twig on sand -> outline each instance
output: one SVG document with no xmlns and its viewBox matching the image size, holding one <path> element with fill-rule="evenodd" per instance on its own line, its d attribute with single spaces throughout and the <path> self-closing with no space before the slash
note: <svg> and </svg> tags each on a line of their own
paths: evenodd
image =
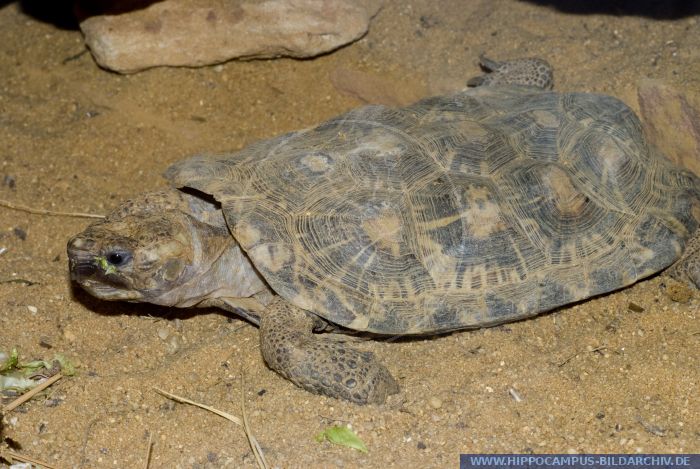
<svg viewBox="0 0 700 469">
<path fill-rule="evenodd" d="M 151 457 L 152 447 L 153 446 L 152 439 L 152 433 L 149 432 L 149 438 L 147 446 L 147 451 L 144 464 L 144 469 L 149 469 Z"/>
<path fill-rule="evenodd" d="M 576 352 L 570 356 L 560 363 L 558 365 L 559 367 L 563 367 L 565 365 L 574 358 L 584 352 Z M 600 346 L 590 350 L 586 351 L 590 353 L 595 352 L 600 352 L 606 349 L 608 347 L 604 346 Z"/>
<path fill-rule="evenodd" d="M 259 444 L 250 431 L 249 427 L 246 422 L 245 408 L 243 412 L 244 418 L 243 420 L 233 415 L 210 406 L 195 402 L 186 398 L 169 393 L 158 388 L 154 387 L 153 389 L 160 394 L 168 398 L 176 401 L 182 403 L 193 405 L 216 414 L 242 427 L 248 439 L 251 449 L 255 456 L 259 468 L 264 469 L 268 469 L 269 467 Z"/>
<path fill-rule="evenodd" d="M 13 283 L 22 284 L 26 286 L 30 286 L 34 285 L 38 283 L 33 281 L 21 278 L 9 278 L 5 279 L 0 279 L 0 284 L 6 284 Z"/>
<path fill-rule="evenodd" d="M 11 458 L 12 462 L 17 461 L 25 463 L 29 463 L 37 466 L 44 467 L 48 469 L 56 469 L 58 468 L 40 460 L 19 454 L 9 450 L 1 456 Z"/>
<path fill-rule="evenodd" d="M 30 390 L 0 409 L 3 415 L 8 413 L 57 381 L 64 376 L 60 373 L 52 376 L 45 381 Z M 57 469 L 56 467 L 40 460 L 16 453 L 8 450 L 4 452 L 0 451 L 0 458 L 8 458 L 12 461 L 17 461 L 47 468 L 48 469 Z"/>
<path fill-rule="evenodd" d="M 106 217 L 102 215 L 88 213 L 74 212 L 49 211 L 51 210 L 37 209 L 0 199 L 0 206 L 11 209 L 39 215 L 73 217 L 102 219 Z"/>
<path fill-rule="evenodd" d="M 262 450 L 257 442 L 252 436 L 252 432 L 248 421 L 245 403 L 245 386 L 244 373 L 241 371 L 241 399 L 242 413 L 243 427 L 246 435 L 259 467 L 267 469 L 269 467 L 262 451 Z"/>
<path fill-rule="evenodd" d="M 16 399 L 5 406 L 2 410 L 4 414 L 8 413 L 20 405 L 32 398 L 33 396 L 42 391 L 63 377 L 62 373 L 59 373 L 52 376 L 45 381 L 41 383 L 27 392 L 23 394 Z"/>
</svg>

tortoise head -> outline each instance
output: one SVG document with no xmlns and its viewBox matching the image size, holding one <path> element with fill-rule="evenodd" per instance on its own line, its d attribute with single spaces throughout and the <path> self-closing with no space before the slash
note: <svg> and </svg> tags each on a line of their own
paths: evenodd
<svg viewBox="0 0 700 469">
<path fill-rule="evenodd" d="M 160 304 L 168 303 L 168 293 L 189 280 L 198 269 L 195 263 L 195 244 L 186 216 L 174 211 L 146 216 L 128 216 L 114 220 L 108 219 L 93 225 L 71 239 L 68 244 L 68 254 L 72 279 L 94 296 L 108 300 L 125 300 L 150 302 Z"/>
<path fill-rule="evenodd" d="M 92 295 L 101 299 L 151 303 L 168 306 L 187 307 L 217 296 L 247 296 L 251 294 L 242 285 L 251 286 L 246 277 L 257 276 L 226 227 L 220 208 L 204 209 L 200 200 L 194 207 L 187 195 L 173 191 L 164 199 L 157 193 L 126 202 L 103 220 L 92 225 L 69 241 L 67 248 L 71 278 Z"/>
</svg>

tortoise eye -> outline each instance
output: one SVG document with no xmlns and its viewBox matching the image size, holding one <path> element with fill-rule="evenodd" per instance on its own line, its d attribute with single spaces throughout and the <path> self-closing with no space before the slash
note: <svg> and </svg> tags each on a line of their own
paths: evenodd
<svg viewBox="0 0 700 469">
<path fill-rule="evenodd" d="M 130 258 L 129 254 L 125 252 L 118 251 L 114 251 L 107 254 L 106 259 L 108 263 L 114 266 L 120 266 L 126 264 Z"/>
</svg>

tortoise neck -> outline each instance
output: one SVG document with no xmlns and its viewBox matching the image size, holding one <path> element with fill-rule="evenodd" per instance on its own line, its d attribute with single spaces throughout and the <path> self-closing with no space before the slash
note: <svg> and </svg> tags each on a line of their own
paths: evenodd
<svg viewBox="0 0 700 469">
<path fill-rule="evenodd" d="M 271 291 L 238 244 L 230 234 L 226 232 L 225 236 L 214 239 L 204 239 L 200 238 L 202 252 L 216 253 L 209 263 L 203 262 L 209 265 L 208 269 L 203 270 L 180 287 L 180 296 L 181 300 L 171 305 L 178 307 L 189 307 L 221 298 L 230 299 L 238 298 L 242 299 L 260 295 Z M 220 244 L 217 250 L 212 244 Z"/>
</svg>

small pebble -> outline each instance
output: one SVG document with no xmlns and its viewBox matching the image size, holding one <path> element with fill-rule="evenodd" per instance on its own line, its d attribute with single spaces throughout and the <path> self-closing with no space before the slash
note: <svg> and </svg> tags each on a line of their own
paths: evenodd
<svg viewBox="0 0 700 469">
<path fill-rule="evenodd" d="M 2 182 L 2 185 L 14 190 L 16 187 L 16 180 L 14 176 L 9 175 L 5 175 Z"/>
<path fill-rule="evenodd" d="M 38 308 L 34 306 L 30 305 L 28 305 L 27 308 L 32 314 L 36 314 L 38 312 Z"/>
<path fill-rule="evenodd" d="M 522 396 L 516 389 L 511 387 L 508 391 L 511 397 L 517 402 L 521 402 L 523 401 L 523 397 Z"/>
<path fill-rule="evenodd" d="M 169 334 L 169 332 L 167 328 L 162 327 L 157 330 L 157 334 L 158 336 L 161 340 L 165 340 L 168 338 Z"/>
<path fill-rule="evenodd" d="M 683 283 L 672 279 L 668 279 L 666 283 L 666 292 L 670 299 L 675 302 L 682 303 L 686 303 L 690 301 L 693 297 L 693 292 L 690 287 Z"/>
<path fill-rule="evenodd" d="M 69 343 L 73 343 L 76 339 L 76 335 L 69 329 L 64 329 L 63 333 L 64 339 L 68 341 Z"/>
<path fill-rule="evenodd" d="M 438 409 L 442 407 L 442 401 L 438 398 L 434 396 L 432 397 L 430 397 L 429 402 L 430 406 L 435 409 Z"/>
<path fill-rule="evenodd" d="M 48 348 L 53 348 L 53 346 L 51 343 L 51 339 L 45 336 L 41 336 L 39 339 L 39 347 Z"/>
<path fill-rule="evenodd" d="M 15 227 L 13 230 L 13 232 L 19 239 L 23 241 L 26 240 L 27 236 L 27 234 L 25 230 L 19 227 Z"/>
<path fill-rule="evenodd" d="M 181 340 L 178 336 L 174 335 L 175 336 L 171 336 L 169 340 L 167 341 L 167 345 L 166 349 L 168 354 L 175 354 L 181 347 Z"/>
</svg>

